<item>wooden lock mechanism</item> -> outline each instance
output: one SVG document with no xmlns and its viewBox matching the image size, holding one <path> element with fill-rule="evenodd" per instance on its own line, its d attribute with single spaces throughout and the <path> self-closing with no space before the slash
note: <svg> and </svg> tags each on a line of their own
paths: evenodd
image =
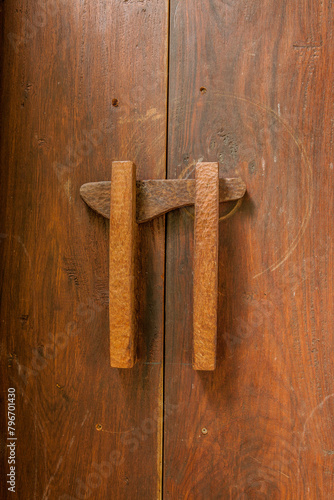
<svg viewBox="0 0 334 500">
<path fill-rule="evenodd" d="M 218 249 L 219 203 L 242 198 L 246 191 L 245 183 L 239 178 L 219 178 L 219 163 L 197 163 L 195 171 L 195 179 L 170 179 L 136 181 L 136 168 L 134 163 L 129 161 L 112 161 L 111 181 L 88 183 L 81 186 L 80 193 L 83 199 L 92 209 L 110 220 L 109 279 L 110 363 L 112 367 L 123 368 L 132 368 L 136 358 L 135 260 L 137 248 L 136 244 L 138 225 L 175 209 L 195 205 L 194 237 L 193 286 L 193 369 L 198 370 L 214 370 L 216 363 L 217 316 L 218 292 Z"/>
</svg>

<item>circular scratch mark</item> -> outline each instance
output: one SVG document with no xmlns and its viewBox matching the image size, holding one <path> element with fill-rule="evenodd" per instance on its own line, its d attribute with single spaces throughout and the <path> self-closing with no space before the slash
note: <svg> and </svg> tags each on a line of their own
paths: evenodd
<svg viewBox="0 0 334 500">
<path fill-rule="evenodd" d="M 255 279 L 269 271 L 274 271 L 282 265 L 290 256 L 296 248 L 304 233 L 309 222 L 313 206 L 313 196 L 311 188 L 313 184 L 313 175 L 312 168 L 304 147 L 295 135 L 292 129 L 274 110 L 263 105 L 255 102 L 245 97 L 238 96 L 231 94 L 218 94 L 223 97 L 228 98 L 232 98 L 239 101 L 248 103 L 274 116 L 287 132 L 299 150 L 306 166 L 307 184 L 307 193 L 308 191 L 307 204 L 304 216 L 298 232 L 289 246 L 288 250 L 283 255 L 280 259 L 278 259 L 272 264 L 252 277 Z"/>
<path fill-rule="evenodd" d="M 305 175 L 306 173 L 306 205 L 304 215 L 298 230 L 287 249 L 280 258 L 276 259 L 273 263 L 252 277 L 255 279 L 269 271 L 274 271 L 280 267 L 290 256 L 296 248 L 306 230 L 311 216 L 313 205 L 313 195 L 312 191 L 313 181 L 313 174 L 311 165 L 304 147 L 300 141 L 296 136 L 293 130 L 281 117 L 278 113 L 262 104 L 256 102 L 244 97 L 232 94 L 216 93 L 215 96 L 219 96 L 223 98 L 232 99 L 241 102 L 249 104 L 274 117 L 277 122 L 281 124 L 283 128 L 288 134 L 299 151 L 303 162 L 306 166 Z M 179 178 L 189 178 L 194 170 L 197 162 L 203 161 L 203 156 L 196 161 L 194 160 L 180 173 Z M 241 204 L 238 202 L 231 212 L 220 218 L 220 220 L 225 220 L 233 215 L 237 211 Z M 185 209 L 190 216 L 193 217 L 189 210 Z"/>
<path fill-rule="evenodd" d="M 234 207 L 232 208 L 230 212 L 229 212 L 225 215 L 219 218 L 219 222 L 225 220 L 226 220 L 233 216 L 238 210 L 241 206 L 242 204 L 243 198 L 240 198 L 236 203 Z"/>
</svg>

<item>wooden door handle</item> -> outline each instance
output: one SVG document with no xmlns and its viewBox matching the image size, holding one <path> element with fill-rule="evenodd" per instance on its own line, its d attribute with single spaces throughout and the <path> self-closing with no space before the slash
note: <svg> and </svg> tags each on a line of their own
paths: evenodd
<svg viewBox="0 0 334 500">
<path fill-rule="evenodd" d="M 195 172 L 196 180 L 194 238 L 193 289 L 193 369 L 198 370 L 214 370 L 216 363 L 217 310 L 218 292 L 218 236 L 219 214 L 219 163 L 197 163 Z"/>
<path fill-rule="evenodd" d="M 136 359 L 136 265 L 138 224 L 143 223 L 177 208 L 188 206 L 195 204 L 194 250 L 193 341 L 193 368 L 197 370 L 214 370 L 216 361 L 217 311 L 218 272 L 218 242 L 219 202 L 242 199 L 247 188 L 241 178 L 219 179 L 218 163 L 197 163 L 195 173 L 195 180 L 181 179 L 136 181 L 136 167 L 131 161 L 114 161 L 112 165 L 111 181 L 88 183 L 81 186 L 80 193 L 84 201 L 97 212 L 110 220 L 109 259 L 109 312 L 110 334 L 110 363 L 112 367 L 123 368 L 132 368 Z"/>
<path fill-rule="evenodd" d="M 110 336 L 110 363 L 112 367 L 123 368 L 131 368 L 135 362 L 135 339 L 136 325 L 135 302 L 135 268 L 137 223 L 136 222 L 136 172 L 135 165 L 131 162 L 113 162 L 111 178 L 110 203 L 109 268 L 109 314 Z"/>
</svg>

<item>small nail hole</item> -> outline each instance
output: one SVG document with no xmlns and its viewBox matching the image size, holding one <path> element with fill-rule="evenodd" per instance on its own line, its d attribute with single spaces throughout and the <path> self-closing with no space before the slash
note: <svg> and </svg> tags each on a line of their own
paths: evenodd
<svg viewBox="0 0 334 500">
<path fill-rule="evenodd" d="M 203 95 L 204 94 L 207 92 L 207 89 L 204 87 L 200 87 L 200 91 Z"/>
<path fill-rule="evenodd" d="M 96 430 L 101 431 L 102 429 L 102 425 L 100 424 L 96 424 Z"/>
<path fill-rule="evenodd" d="M 114 98 L 113 100 L 112 98 L 112 106 L 114 107 L 118 107 L 119 104 L 118 99 Z"/>
<path fill-rule="evenodd" d="M 202 428 L 201 432 L 203 432 L 201 433 L 205 435 L 209 432 L 208 431 L 206 428 Z"/>
</svg>

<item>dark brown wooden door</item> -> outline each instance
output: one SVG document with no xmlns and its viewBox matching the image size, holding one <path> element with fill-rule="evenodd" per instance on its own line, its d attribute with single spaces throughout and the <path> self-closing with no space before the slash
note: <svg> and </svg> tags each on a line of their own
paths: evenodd
<svg viewBox="0 0 334 500">
<path fill-rule="evenodd" d="M 194 372 L 191 367 L 193 222 L 191 212 L 184 210 L 168 216 L 167 230 L 165 391 L 174 403 L 184 402 L 186 413 L 173 415 L 165 422 L 164 479 L 164 499 L 287 499 L 332 499 L 334 494 L 334 461 L 333 268 L 333 203 L 334 181 L 333 158 L 333 2 L 268 0 L 264 2 L 245 0 L 230 1 L 208 0 L 197 2 L 171 0 L 170 39 L 168 177 L 189 176 L 197 160 L 219 161 L 222 175 L 240 175 L 247 183 L 247 195 L 240 206 L 224 207 L 220 226 L 218 347 L 218 365 L 215 373 Z"/>
<path fill-rule="evenodd" d="M 21 499 L 55 499 L 158 498 L 161 487 L 161 470 L 163 391 L 164 271 L 165 233 L 163 217 L 147 224 L 140 233 L 141 263 L 139 361 L 133 370 L 116 370 L 109 367 L 108 284 L 108 246 L 109 224 L 90 210 L 80 198 L 79 187 L 87 181 L 110 180 L 112 159 L 135 160 L 140 178 L 164 178 L 166 170 L 167 38 L 167 2 L 163 0 L 146 2 L 62 1 L 15 0 L 2 3 L 1 186 L 2 227 L 1 231 L 2 271 L 1 336 L 1 395 L 6 406 L 8 388 L 16 388 L 16 473 L 16 496 Z M 9 472 L 7 460 L 7 418 L 4 410 L 1 414 L 2 478 Z M 5 481 L 1 481 L 3 498 L 12 498 Z"/>
<path fill-rule="evenodd" d="M 65 1 L 7 0 L 2 3 L 1 116 L 1 396 L 4 410 L 1 415 L 1 478 L 9 473 L 8 389 L 15 389 L 15 449 L 16 497 L 22 499 L 234 499 L 333 499 L 334 467 L 333 264 L 333 10 L 332 1 L 298 0 L 293 4 L 280 0 L 205 0 L 201 2 L 157 0 Z M 181 209 L 140 227 L 139 361 L 131 371 L 109 368 L 108 321 L 108 222 L 91 211 L 80 199 L 79 189 L 82 183 L 110 179 L 111 160 L 134 160 L 140 178 L 192 178 L 196 161 L 219 161 L 221 176 L 241 176 L 247 184 L 247 195 L 242 202 L 221 205 L 219 270 L 218 358 L 215 372 L 197 372 L 192 369 L 192 292 L 193 210 Z M 4 479 L 1 498 L 13 498 Z"/>
</svg>

